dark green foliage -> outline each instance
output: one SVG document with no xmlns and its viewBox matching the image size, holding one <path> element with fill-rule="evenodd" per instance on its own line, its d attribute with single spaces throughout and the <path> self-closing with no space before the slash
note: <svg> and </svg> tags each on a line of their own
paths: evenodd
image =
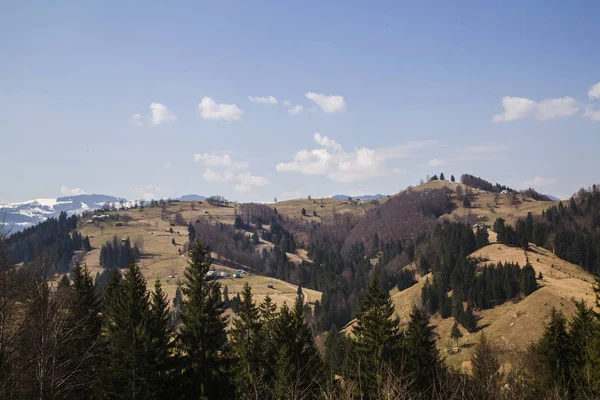
<svg viewBox="0 0 600 400">
<path fill-rule="evenodd" d="M 72 281 L 69 303 L 70 320 L 69 324 L 76 329 L 78 338 L 68 350 L 68 358 L 78 366 L 75 378 L 78 384 L 73 394 L 73 398 L 86 399 L 91 398 L 93 394 L 98 392 L 101 374 L 100 365 L 103 350 L 103 345 L 101 337 L 101 304 L 95 289 L 93 280 L 87 267 L 76 265 L 71 273 Z"/>
<path fill-rule="evenodd" d="M 479 177 L 474 176 L 469 174 L 463 174 L 461 177 L 461 183 L 468 186 L 478 189 L 483 190 L 490 192 L 494 192 L 499 193 L 503 191 L 511 192 L 512 193 L 516 193 L 516 190 L 512 189 L 508 187 L 497 183 L 493 184 Z"/>
<path fill-rule="evenodd" d="M 476 244 L 477 248 L 481 248 L 488 245 L 489 243 L 489 236 L 488 232 L 487 227 L 484 227 L 478 226 L 476 232 Z"/>
<path fill-rule="evenodd" d="M 488 341 L 484 333 L 482 333 L 471 357 L 472 369 L 472 378 L 473 390 L 476 398 L 487 399 L 491 399 L 500 396 L 499 392 L 501 380 L 500 370 L 500 364 L 495 352 L 491 345 Z"/>
<path fill-rule="evenodd" d="M 550 321 L 546 326 L 541 339 L 533 346 L 533 350 L 551 378 L 552 382 L 562 389 L 568 388 L 571 383 L 571 374 L 569 361 L 572 357 L 572 350 L 569 345 L 569 336 L 567 330 L 567 321 L 562 313 L 553 308 L 551 311 L 551 317 Z"/>
<path fill-rule="evenodd" d="M 455 182 L 455 178 L 454 175 L 451 175 L 451 180 L 450 178 L 451 182 Z"/>
<path fill-rule="evenodd" d="M 19 232 L 12 234 L 5 243 L 0 243 L 0 250 L 5 250 L 13 263 L 30 262 L 43 252 L 49 263 L 53 268 L 52 272 L 61 273 L 68 272 L 74 251 L 81 250 L 90 251 L 89 237 L 84 237 L 75 230 L 78 219 L 76 215 L 69 217 L 63 211 L 58 218 L 52 218 Z"/>
<path fill-rule="evenodd" d="M 444 179 L 445 181 L 445 177 L 443 173 L 440 173 L 440 175 L 439 179 L 443 181 Z"/>
<path fill-rule="evenodd" d="M 350 361 L 345 373 L 354 381 L 361 382 L 359 396 L 376 397 L 379 389 L 387 375 L 391 372 L 399 372 L 398 367 L 403 366 L 402 351 L 402 337 L 399 326 L 399 318 L 394 316 L 394 307 L 388 292 L 381 290 L 377 281 L 373 279 L 367 289 L 360 310 L 356 315 L 356 322 L 353 328 L 353 336 L 350 343 L 352 348 Z"/>
<path fill-rule="evenodd" d="M 471 208 L 472 205 L 468 195 L 465 195 L 463 199 L 463 207 L 466 208 Z"/>
<path fill-rule="evenodd" d="M 526 296 L 532 293 L 536 290 L 537 286 L 535 271 L 529 262 L 521 271 L 521 283 L 520 281 L 521 292 Z"/>
<path fill-rule="evenodd" d="M 253 300 L 251 290 L 247 281 L 242 290 L 242 300 L 237 313 L 237 317 L 233 321 L 233 328 L 231 332 L 232 355 L 234 364 L 234 379 L 235 385 L 239 398 L 251 398 L 254 396 L 264 397 L 267 389 L 265 376 L 266 376 L 265 360 L 263 358 L 263 340 L 262 323 L 259 310 Z"/>
<path fill-rule="evenodd" d="M 273 385 L 273 397 L 278 398 L 315 398 L 322 388 L 324 376 L 324 366 L 320 355 L 315 345 L 311 329 L 304 319 L 304 305 L 302 299 L 299 295 L 292 311 L 284 304 L 273 323 L 273 341 L 276 345 L 275 356 L 275 373 Z"/>
<path fill-rule="evenodd" d="M 105 268 L 118 268 L 122 269 L 127 267 L 131 263 L 137 261 L 140 255 L 140 252 L 136 244 L 132 248 L 129 236 L 124 240 L 120 240 L 115 236 L 112 241 L 108 241 L 101 247 L 99 260 L 101 265 Z"/>
<path fill-rule="evenodd" d="M 441 378 L 442 366 L 436 346 L 433 329 L 429 324 L 426 314 L 414 306 L 405 333 L 404 343 L 407 356 L 407 371 L 412 380 L 414 385 L 419 392 L 429 392 L 433 391 L 437 378 Z"/>
<path fill-rule="evenodd" d="M 155 280 L 154 289 L 151 295 L 151 299 L 149 321 L 149 332 L 151 343 L 151 348 L 154 367 L 154 372 L 152 380 L 152 384 L 159 399 L 169 398 L 172 388 L 174 368 L 172 333 L 171 329 L 172 323 L 172 319 L 169 309 L 168 300 L 162 288 L 160 280 Z"/>
<path fill-rule="evenodd" d="M 158 398 L 154 385 L 154 377 L 155 364 L 154 351 L 150 329 L 150 309 L 149 294 L 146 289 L 146 283 L 137 264 L 131 263 L 125 272 L 121 281 L 113 274 L 110 279 L 107 287 L 105 320 L 106 330 L 107 354 L 102 371 L 104 375 L 102 391 L 104 396 L 108 398 Z"/>
<path fill-rule="evenodd" d="M 185 298 L 182 305 L 181 320 L 177 337 L 177 344 L 180 354 L 179 363 L 182 392 L 184 397 L 204 398 L 209 399 L 230 397 L 232 389 L 230 385 L 229 374 L 230 367 L 229 350 L 226 333 L 226 318 L 223 314 L 222 304 L 219 300 L 220 294 L 220 284 L 216 281 L 206 279 L 206 274 L 210 269 L 211 263 L 208 250 L 197 240 L 190 251 L 190 260 L 184 274 L 184 282 L 181 289 Z"/>
<path fill-rule="evenodd" d="M 458 348 L 459 344 L 459 339 L 463 337 L 463 335 L 458 326 L 457 322 L 455 321 L 452 328 L 451 333 L 451 337 L 452 339 L 456 340 L 456 345 Z"/>
</svg>

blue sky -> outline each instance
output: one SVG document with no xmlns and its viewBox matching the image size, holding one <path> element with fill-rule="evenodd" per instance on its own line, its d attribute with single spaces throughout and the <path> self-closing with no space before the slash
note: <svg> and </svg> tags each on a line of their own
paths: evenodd
<svg viewBox="0 0 600 400">
<path fill-rule="evenodd" d="M 232 1 L 210 2 L 40 2 L 10 1 L 0 4 L 0 130 L 2 183 L 0 201 L 16 201 L 84 192 L 110 194 L 130 198 L 179 196 L 186 193 L 221 194 L 231 199 L 254 201 L 337 194 L 394 193 L 428 175 L 471 173 L 518 188 L 533 186 L 544 192 L 564 197 L 597 181 L 597 154 L 600 143 L 600 89 L 599 14 L 599 2 L 417 2 L 264 2 Z"/>
</svg>

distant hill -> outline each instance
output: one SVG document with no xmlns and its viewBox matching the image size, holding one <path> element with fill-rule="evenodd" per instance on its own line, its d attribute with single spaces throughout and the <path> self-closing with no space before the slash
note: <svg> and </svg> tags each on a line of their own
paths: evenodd
<svg viewBox="0 0 600 400">
<path fill-rule="evenodd" d="M 337 200 L 347 200 L 350 198 L 354 199 L 367 200 L 374 200 L 384 198 L 388 196 L 381 194 L 375 194 L 373 195 L 352 196 L 344 195 L 335 195 L 331 197 L 332 199 Z"/>
<path fill-rule="evenodd" d="M 543 195 L 552 201 L 560 201 L 561 199 L 552 195 L 548 194 L 545 194 Z"/>
<path fill-rule="evenodd" d="M 206 199 L 207 197 L 194 194 L 187 194 L 189 195 L 184 195 L 180 197 L 175 199 L 175 200 L 186 201 L 202 201 Z"/>
<path fill-rule="evenodd" d="M 86 194 L 74 196 L 61 197 L 54 199 L 36 199 L 18 203 L 0 204 L 0 221 L 3 221 L 10 232 L 20 231 L 28 227 L 53 217 L 58 217 L 64 210 L 68 215 L 79 214 L 83 212 L 101 208 L 104 203 L 116 203 L 126 200 L 122 198 L 99 194 Z"/>
</svg>

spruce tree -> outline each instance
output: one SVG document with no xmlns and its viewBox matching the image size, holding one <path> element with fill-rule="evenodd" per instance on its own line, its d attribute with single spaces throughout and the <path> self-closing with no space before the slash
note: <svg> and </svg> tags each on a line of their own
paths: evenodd
<svg viewBox="0 0 600 400">
<path fill-rule="evenodd" d="M 472 380 L 476 398 L 487 399 L 495 398 L 499 394 L 501 376 L 499 371 L 500 364 L 496 355 L 492 347 L 488 341 L 484 333 L 482 333 L 471 358 L 472 370 Z"/>
<path fill-rule="evenodd" d="M 263 368 L 262 349 L 263 338 L 261 333 L 262 323 L 260 319 L 260 313 L 258 308 L 253 300 L 250 285 L 246 282 L 242 290 L 242 299 L 237 317 L 233 321 L 233 327 L 231 334 L 234 379 L 237 392 L 240 398 L 263 398 L 265 388 L 264 383 L 265 369 Z"/>
<path fill-rule="evenodd" d="M 100 371 L 100 364 L 103 350 L 101 335 L 101 303 L 95 290 L 93 279 L 87 267 L 81 267 L 78 263 L 71 272 L 72 283 L 69 304 L 69 324 L 77 333 L 77 339 L 68 350 L 68 356 L 73 363 L 78 366 L 74 373 L 78 384 L 72 394 L 73 398 L 88 399 L 98 390 Z"/>
<path fill-rule="evenodd" d="M 353 336 L 351 342 L 351 357 L 348 361 L 348 367 L 346 373 L 360 389 L 359 395 L 365 397 L 376 397 L 386 378 L 391 373 L 398 373 L 398 367 L 403 364 L 402 355 L 402 337 L 399 326 L 399 318 L 394 315 L 394 307 L 388 292 L 381 289 L 377 280 L 373 279 L 368 286 L 359 311 L 356 315 L 356 322 L 353 328 Z"/>
<path fill-rule="evenodd" d="M 459 347 L 459 339 L 463 337 L 463 335 L 456 321 L 455 321 L 452 328 L 451 333 L 451 338 L 455 340 L 456 340 L 456 347 Z"/>
<path fill-rule="evenodd" d="M 180 330 L 177 339 L 177 345 L 179 349 L 183 397 L 207 399 L 229 398 L 231 393 L 229 350 L 225 328 L 228 320 L 223 314 L 222 303 L 219 302 L 220 286 L 218 282 L 213 280 L 207 281 L 206 274 L 210 269 L 211 264 L 209 252 L 200 241 L 196 241 L 190 251 L 190 257 L 189 264 L 184 273 L 185 280 L 182 286 L 182 292 L 185 297 L 182 306 Z"/>
<path fill-rule="evenodd" d="M 171 378 L 173 373 L 172 334 L 171 328 L 172 324 L 172 317 L 169 311 L 169 307 L 167 297 L 162 288 L 161 281 L 156 279 L 154 286 L 154 290 L 151 295 L 151 302 L 149 324 L 149 331 L 152 345 L 151 350 L 153 353 L 154 374 L 152 383 L 160 399 L 168 398 L 172 392 L 171 383 Z"/>
<path fill-rule="evenodd" d="M 545 327 L 544 333 L 540 339 L 533 347 L 534 352 L 539 360 L 546 369 L 554 384 L 561 390 L 567 389 L 571 381 L 571 375 L 569 365 L 572 358 L 571 351 L 569 344 L 569 336 L 567 332 L 567 320 L 561 312 L 552 307 L 550 321 Z"/>
<path fill-rule="evenodd" d="M 407 355 L 407 364 L 409 373 L 414 382 L 415 388 L 418 392 L 424 393 L 433 391 L 436 379 L 441 372 L 441 362 L 439 358 L 439 353 L 436 347 L 433 329 L 430 325 L 425 314 L 415 306 L 413 306 L 408 325 L 405 332 L 405 343 Z"/>
<path fill-rule="evenodd" d="M 120 398 L 151 399 L 158 398 L 158 393 L 154 392 L 152 384 L 155 365 L 153 355 L 151 337 L 149 330 L 149 295 L 146 289 L 146 283 L 138 266 L 132 262 L 125 272 L 121 281 L 112 272 L 107 290 L 106 329 L 107 352 L 106 365 L 103 369 L 107 376 L 103 384 L 103 397 L 112 398 Z"/>
<path fill-rule="evenodd" d="M 600 396 L 600 353 L 600 348 L 596 347 L 600 342 L 600 323 L 596 318 L 591 308 L 587 307 L 584 301 L 576 302 L 575 303 L 577 309 L 569 321 L 569 341 L 571 358 L 570 361 L 570 367 L 578 395 L 583 398 L 584 397 L 590 398 Z"/>
<path fill-rule="evenodd" d="M 298 296 L 295 304 L 292 310 L 284 303 L 274 323 L 274 341 L 277 346 L 275 380 L 273 384 L 273 394 L 275 398 L 296 398 L 300 397 L 315 398 L 321 389 L 324 375 L 323 363 L 319 352 L 315 344 L 311 329 L 305 321 L 303 313 L 304 306 L 302 296 Z"/>
</svg>

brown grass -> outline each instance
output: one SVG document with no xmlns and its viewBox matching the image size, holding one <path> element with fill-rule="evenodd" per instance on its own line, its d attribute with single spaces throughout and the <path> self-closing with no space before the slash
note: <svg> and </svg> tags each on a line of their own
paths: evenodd
<svg viewBox="0 0 600 400">
<path fill-rule="evenodd" d="M 235 217 L 235 207 L 213 207 L 204 202 L 195 204 L 195 210 L 191 210 L 191 202 L 172 203 L 168 210 L 167 219 L 161 219 L 161 211 L 159 207 L 147 208 L 142 212 L 133 209 L 122 212 L 109 212 L 108 215 L 121 214 L 128 214 L 135 219 L 123 226 L 117 226 L 115 221 L 110 221 L 84 225 L 79 229 L 82 234 L 90 236 L 90 242 L 94 249 L 85 256 L 84 262 L 94 274 L 103 270 L 99 265 L 99 247 L 114 237 L 124 238 L 129 237 L 132 242 L 143 241 L 142 256 L 138 263 L 151 289 L 156 279 L 161 279 L 166 293 L 170 299 L 174 296 L 177 286 L 181 281 L 187 262 L 186 254 L 179 254 L 178 250 L 183 251 L 183 246 L 187 240 L 187 226 L 169 226 L 174 220 L 175 212 L 180 212 L 188 221 L 203 218 L 215 223 L 233 224 Z M 246 281 L 252 286 L 255 301 L 260 302 L 268 293 L 279 306 L 287 301 L 290 306 L 295 301 L 297 286 L 276 279 L 255 275 L 245 275 L 242 279 L 226 278 L 220 279 L 222 286 L 228 285 L 230 297 L 235 296 L 241 289 Z M 312 304 L 316 300 L 321 298 L 322 293 L 304 288 L 305 301 Z M 212 254 L 217 261 L 214 265 L 214 269 L 232 274 L 235 270 L 218 264 L 218 254 Z M 300 262 L 305 255 L 301 256 L 287 253 L 291 261 Z M 261 241 L 260 251 L 265 247 L 272 247 L 273 243 Z M 274 290 L 267 288 L 269 284 L 274 286 Z M 209 210 L 209 215 L 204 214 L 204 210 Z M 171 244 L 174 237 L 177 245 Z M 169 233 L 170 227 L 174 230 L 173 234 Z M 168 278 L 172 274 L 175 278 Z"/>
</svg>

